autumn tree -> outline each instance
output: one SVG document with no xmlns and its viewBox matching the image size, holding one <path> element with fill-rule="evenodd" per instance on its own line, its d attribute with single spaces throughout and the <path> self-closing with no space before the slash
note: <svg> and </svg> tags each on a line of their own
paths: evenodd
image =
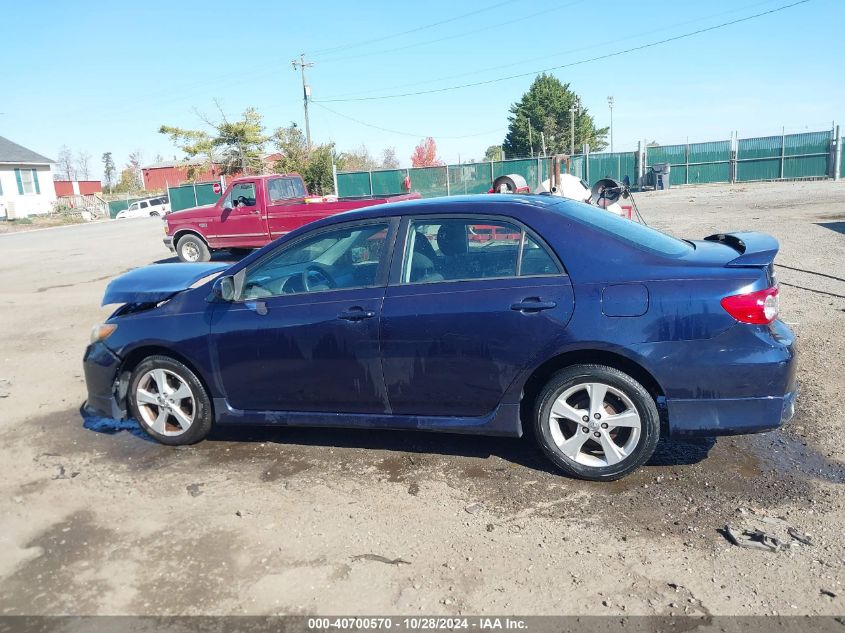
<svg viewBox="0 0 845 633">
<path fill-rule="evenodd" d="M 143 189 L 142 167 L 143 163 L 143 152 L 139 149 L 137 149 L 129 154 L 126 169 L 130 170 L 133 180 L 133 190 L 138 190 Z M 120 177 L 123 178 L 123 171 Z"/>
<path fill-rule="evenodd" d="M 420 141 L 420 142 L 415 148 L 411 158 L 412 167 L 426 167 L 441 166 L 445 163 L 437 156 L 437 147 L 433 137 L 428 137 Z"/>
<path fill-rule="evenodd" d="M 102 155 L 103 171 L 103 183 L 108 192 L 111 193 L 114 185 L 114 181 L 116 170 L 115 164 L 111 152 L 106 152 Z"/>
<path fill-rule="evenodd" d="M 578 152 L 584 143 L 588 143 L 592 151 L 600 151 L 607 146 L 605 139 L 610 128 L 596 128 L 593 118 L 583 106 L 576 112 L 574 130 L 572 129 L 570 107 L 577 106 L 578 97 L 570 88 L 570 84 L 564 84 L 554 76 L 543 73 L 536 78 L 528 90 L 519 101 L 511 106 L 510 111 L 508 132 L 503 143 L 503 148 L 507 156 L 532 156 L 532 144 L 536 156 L 540 147 L 540 132 L 544 134 L 547 154 L 568 153 L 574 136 L 574 146 Z"/>
</svg>

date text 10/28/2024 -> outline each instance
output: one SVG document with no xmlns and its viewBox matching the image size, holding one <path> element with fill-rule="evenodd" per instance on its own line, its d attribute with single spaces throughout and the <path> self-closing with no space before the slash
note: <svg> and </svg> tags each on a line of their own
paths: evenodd
<svg viewBox="0 0 845 633">
<path fill-rule="evenodd" d="M 433 630 L 527 630 L 527 624 L 524 619 L 505 617 L 478 617 L 474 618 L 458 617 L 431 617 L 419 616 L 394 618 L 388 617 L 338 617 L 330 618 L 322 617 L 308 618 L 307 628 L 311 630 L 387 630 L 408 631 Z"/>
</svg>

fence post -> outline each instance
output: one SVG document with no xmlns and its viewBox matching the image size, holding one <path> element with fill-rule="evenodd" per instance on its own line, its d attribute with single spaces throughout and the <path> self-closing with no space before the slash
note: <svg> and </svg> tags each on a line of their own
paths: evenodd
<svg viewBox="0 0 845 633">
<path fill-rule="evenodd" d="M 448 165 L 445 165 L 444 167 L 446 174 L 446 195 L 449 196 L 451 195 L 450 189 L 449 176 L 449 169 Z"/>
<path fill-rule="evenodd" d="M 193 192 L 195 200 L 195 206 L 199 206 L 198 203 L 197 193 L 196 190 L 196 184 L 194 181 L 192 184 Z"/>
<path fill-rule="evenodd" d="M 336 196 L 340 197 L 339 187 L 338 184 L 338 180 L 337 169 L 336 164 L 332 163 L 332 172 L 333 178 L 334 192 Z"/>
<path fill-rule="evenodd" d="M 590 179 L 589 156 L 590 152 L 590 148 L 589 144 L 584 144 L 582 151 L 584 164 L 583 171 L 584 179 L 589 185 Z"/>
<path fill-rule="evenodd" d="M 537 161 L 537 190 L 541 189 L 542 183 L 542 169 L 541 160 L 538 154 L 536 161 Z"/>
<path fill-rule="evenodd" d="M 491 157 L 490 166 L 490 186 L 491 188 L 495 179 L 494 176 L 494 162 L 492 158 Z"/>
<path fill-rule="evenodd" d="M 834 140 L 835 144 L 835 148 L 833 164 L 834 172 L 833 177 L 835 181 L 840 180 L 842 153 L 842 140 L 840 134 L 840 128 L 838 124 L 835 128 L 835 136 Z"/>
<path fill-rule="evenodd" d="M 374 194 L 372 178 L 372 170 L 369 170 L 368 173 L 369 178 L 369 182 L 370 196 L 372 197 Z"/>
<path fill-rule="evenodd" d="M 729 156 L 729 180 L 731 184 L 737 182 L 738 148 L 739 145 L 738 140 L 738 133 L 734 136 L 735 132 L 731 132 L 731 136 Z"/>
<path fill-rule="evenodd" d="M 782 141 L 780 163 L 780 177 L 781 181 L 784 177 L 784 173 L 785 151 L 785 125 L 782 129 Z"/>
<path fill-rule="evenodd" d="M 688 185 L 689 183 L 689 153 L 690 155 L 689 147 L 690 149 L 688 137 L 685 148 L 685 184 Z"/>
</svg>

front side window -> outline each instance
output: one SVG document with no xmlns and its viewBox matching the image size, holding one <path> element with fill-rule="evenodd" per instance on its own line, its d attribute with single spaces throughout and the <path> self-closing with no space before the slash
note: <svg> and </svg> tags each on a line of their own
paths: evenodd
<svg viewBox="0 0 845 633">
<path fill-rule="evenodd" d="M 149 206 L 147 201 L 144 201 L 140 202 L 140 207 L 141 209 L 148 208 L 148 206 Z"/>
<path fill-rule="evenodd" d="M 254 183 L 238 183 L 232 187 L 231 191 L 227 195 L 223 204 L 223 208 L 235 208 L 255 206 L 256 202 L 255 186 Z"/>
<path fill-rule="evenodd" d="M 268 194 L 271 202 L 276 202 L 285 200 L 298 199 L 304 198 L 307 194 L 301 180 L 296 178 L 276 178 L 268 181 Z"/>
<path fill-rule="evenodd" d="M 246 273 L 240 298 L 245 300 L 274 296 L 341 289 L 370 287 L 376 284 L 379 267 L 385 253 L 388 230 L 388 223 L 378 223 L 343 227 L 321 232 L 282 249 L 276 254 L 258 264 Z"/>
</svg>

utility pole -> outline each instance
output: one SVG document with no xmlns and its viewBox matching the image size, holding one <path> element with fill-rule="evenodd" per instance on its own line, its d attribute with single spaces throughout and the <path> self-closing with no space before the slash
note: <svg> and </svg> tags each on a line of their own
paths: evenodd
<svg viewBox="0 0 845 633">
<path fill-rule="evenodd" d="M 305 69 L 314 65 L 313 61 L 306 63 L 304 59 L 304 53 L 301 53 L 299 61 L 295 60 L 291 62 L 294 69 L 298 67 L 301 71 L 301 75 L 303 91 L 303 100 L 305 120 L 305 125 L 307 146 L 310 152 L 311 146 L 311 141 L 308 105 L 310 99 L 311 89 L 309 85 L 307 85 L 306 80 Z"/>
<path fill-rule="evenodd" d="M 571 122 L 570 132 L 571 136 L 570 143 L 570 156 L 574 156 L 575 152 L 575 121 L 576 113 L 580 114 L 581 108 L 580 99 L 576 96 L 575 100 L 570 108 Z"/>
<path fill-rule="evenodd" d="M 607 100 L 610 111 L 610 152 L 613 153 L 614 151 L 613 136 L 613 118 L 614 96 L 608 96 Z"/>
</svg>

